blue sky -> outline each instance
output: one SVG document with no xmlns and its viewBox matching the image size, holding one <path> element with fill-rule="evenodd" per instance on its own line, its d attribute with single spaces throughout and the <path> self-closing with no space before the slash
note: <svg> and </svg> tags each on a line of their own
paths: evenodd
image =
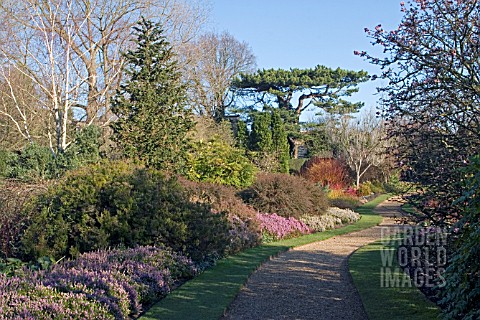
<svg viewBox="0 0 480 320">
<path fill-rule="evenodd" d="M 374 74 L 378 69 L 353 54 L 353 50 L 373 50 L 369 40 L 364 32 L 364 27 L 373 28 L 380 23 L 386 30 L 395 29 L 401 21 L 400 0 L 258 0 L 212 0 L 212 26 L 216 32 L 228 31 L 239 40 L 247 42 L 256 56 L 258 68 L 311 68 L 318 64 L 334 68 L 340 67 L 345 69 L 364 70 Z M 380 80 L 373 83 L 363 84 L 353 100 L 365 102 L 366 106 L 376 106 L 375 87 L 381 85 Z"/>
</svg>

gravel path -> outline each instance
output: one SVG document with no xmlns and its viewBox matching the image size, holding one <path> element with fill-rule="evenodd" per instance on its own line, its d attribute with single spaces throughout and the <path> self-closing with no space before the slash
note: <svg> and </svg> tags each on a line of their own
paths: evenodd
<svg viewBox="0 0 480 320">
<path fill-rule="evenodd" d="M 254 273 L 229 307 L 223 320 L 266 319 L 368 319 L 357 291 L 353 284 L 348 269 L 348 256 L 357 249 L 382 237 L 382 229 L 384 234 L 392 231 L 392 227 L 396 226 L 393 217 L 400 216 L 400 203 L 392 199 L 379 204 L 375 211 L 385 217 L 379 226 L 353 233 L 332 238 L 292 249 L 265 263 Z"/>
</svg>

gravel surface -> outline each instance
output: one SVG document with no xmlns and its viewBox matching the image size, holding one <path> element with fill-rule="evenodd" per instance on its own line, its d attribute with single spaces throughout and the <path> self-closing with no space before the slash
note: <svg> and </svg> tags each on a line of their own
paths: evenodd
<svg viewBox="0 0 480 320">
<path fill-rule="evenodd" d="M 348 258 L 356 249 L 381 238 L 382 235 L 391 233 L 394 227 L 398 227 L 393 218 L 400 216 L 400 203 L 393 199 L 384 202 L 377 206 L 375 211 L 385 217 L 379 226 L 313 243 L 292 249 L 265 263 L 254 273 L 229 307 L 224 319 L 343 319 L 368 319 L 357 291 L 353 283 L 348 270 Z"/>
</svg>

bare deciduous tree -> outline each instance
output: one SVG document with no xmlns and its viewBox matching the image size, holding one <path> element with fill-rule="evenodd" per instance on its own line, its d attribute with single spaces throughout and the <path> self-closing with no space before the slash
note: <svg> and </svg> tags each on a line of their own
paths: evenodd
<svg viewBox="0 0 480 320">
<path fill-rule="evenodd" d="M 221 34 L 209 33 L 202 36 L 197 40 L 184 48 L 185 69 L 185 73 L 190 90 L 189 89 L 190 102 L 198 114 L 207 116 L 219 121 L 224 118 L 226 109 L 233 103 L 233 95 L 229 90 L 232 80 L 241 73 L 246 73 L 253 72 L 256 66 L 255 57 L 252 52 L 247 43 L 238 41 L 230 34 L 225 32 Z"/>
<path fill-rule="evenodd" d="M 0 146 L 5 149 L 20 149 L 26 142 L 31 143 L 44 132 L 44 127 L 41 120 L 46 118 L 46 114 L 45 110 L 32 107 L 37 105 L 37 97 L 33 83 L 20 72 L 13 68 L 9 68 L 4 65 L 0 65 Z"/>
<path fill-rule="evenodd" d="M 327 129 L 334 145 L 339 156 L 343 158 L 350 168 L 355 172 L 356 182 L 356 187 L 359 187 L 362 176 L 373 166 L 379 167 L 387 162 L 387 156 L 385 150 L 387 141 L 385 135 L 383 122 L 376 119 L 374 113 L 369 113 L 358 119 L 352 119 L 351 116 L 342 116 L 339 121 L 329 121 Z"/>
<path fill-rule="evenodd" d="M 122 79 L 123 55 L 120 53 L 128 48 L 131 35 L 131 28 L 141 16 L 160 21 L 175 44 L 182 45 L 194 38 L 205 19 L 204 1 L 165 0 L 61 0 L 52 2 L 39 0 L 21 0 L 17 1 L 1 1 L 0 6 L 0 14 L 3 21 L 0 25 L 0 52 L 5 69 L 14 68 L 30 79 L 39 93 L 39 101 L 33 107 L 50 110 L 50 120 L 46 122 L 53 125 L 48 131 L 49 143 L 54 153 L 65 150 L 69 144 L 67 133 L 73 117 L 86 125 L 94 123 L 108 124 L 111 119 L 109 108 L 110 97 L 114 94 Z"/>
</svg>

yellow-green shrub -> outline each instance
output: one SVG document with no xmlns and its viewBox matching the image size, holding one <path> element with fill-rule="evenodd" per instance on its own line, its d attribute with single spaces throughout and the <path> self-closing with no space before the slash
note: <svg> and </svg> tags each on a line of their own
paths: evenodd
<svg viewBox="0 0 480 320">
<path fill-rule="evenodd" d="M 372 186 L 371 182 L 368 181 L 361 184 L 360 185 L 357 191 L 359 196 L 367 196 L 373 193 L 372 190 Z"/>
<path fill-rule="evenodd" d="M 340 208 L 345 209 L 351 209 L 355 208 L 360 205 L 360 201 L 359 198 L 351 193 L 348 193 L 343 190 L 337 189 L 338 190 L 333 189 L 328 191 L 327 195 L 328 201 L 331 206 Z"/>
<path fill-rule="evenodd" d="M 191 151 L 188 156 L 186 175 L 190 180 L 222 184 L 238 187 L 244 187 L 248 186 L 254 181 L 256 170 L 255 166 L 245 157 L 243 151 L 220 141 L 212 140 L 207 142 L 199 141 L 192 144 Z"/>
</svg>

